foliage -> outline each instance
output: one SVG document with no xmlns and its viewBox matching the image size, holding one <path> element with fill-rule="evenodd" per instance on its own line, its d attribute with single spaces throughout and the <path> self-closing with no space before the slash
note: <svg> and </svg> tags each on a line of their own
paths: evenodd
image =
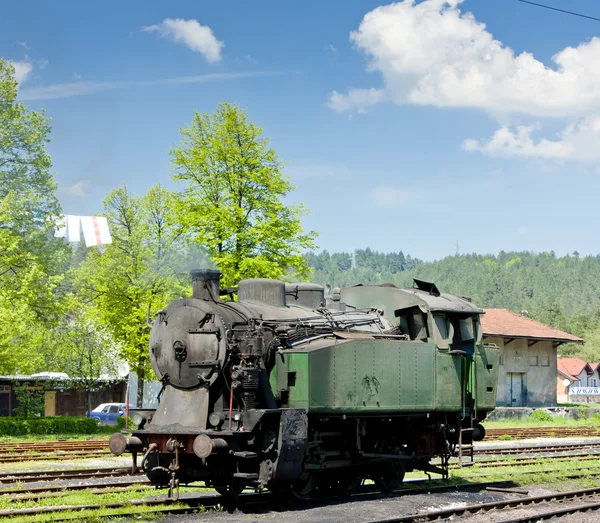
<svg viewBox="0 0 600 523">
<path fill-rule="evenodd" d="M 549 413 L 545 411 L 540 409 L 535 409 L 529 417 L 532 421 L 545 422 L 552 422 L 553 418 Z"/>
<path fill-rule="evenodd" d="M 372 284 L 392 281 L 400 272 L 414 269 L 421 261 L 408 255 L 405 256 L 403 252 L 381 253 L 367 248 L 354 251 L 355 268 L 352 268 L 352 254 L 344 252 L 331 254 L 325 249 L 321 253 L 309 252 L 304 255 L 307 263 L 313 270 L 312 282 L 321 284 L 341 287 L 353 285 L 357 283 Z"/>
<path fill-rule="evenodd" d="M 86 392 L 86 407 L 89 413 L 92 409 L 90 391 L 98 390 L 103 385 L 99 385 L 98 379 L 108 380 L 116 378 L 127 373 L 127 364 L 121 357 L 121 346 L 115 340 L 109 329 L 96 323 L 89 318 L 90 311 L 80 311 L 77 314 L 69 317 L 60 324 L 59 328 L 55 329 L 56 343 L 60 348 L 57 352 L 58 359 L 53 366 L 55 370 L 65 372 L 74 385 L 82 387 Z"/>
<path fill-rule="evenodd" d="M 143 196 L 132 195 L 125 186 L 109 193 L 104 202 L 104 210 L 110 225 L 113 242 L 103 250 L 97 249 L 89 250 L 86 257 L 75 271 L 75 289 L 79 303 L 93 308 L 86 313 L 91 320 L 107 327 L 112 337 L 121 346 L 121 355 L 138 375 L 142 384 L 146 375 L 151 372 L 148 355 L 149 331 L 146 325 L 146 318 L 149 311 L 154 314 L 173 299 L 189 295 L 191 285 L 188 272 L 189 265 L 187 260 L 194 257 L 195 253 L 181 233 L 172 225 L 170 204 L 173 199 L 172 193 L 161 186 L 154 186 Z"/>
<path fill-rule="evenodd" d="M 44 327 L 52 325 L 61 314 L 60 287 L 69 250 L 67 245 L 53 236 L 56 221 L 61 212 L 55 194 L 56 187 L 50 172 L 51 160 L 45 148 L 49 140 L 50 124 L 43 112 L 32 111 L 17 99 L 17 83 L 14 79 L 14 69 L 11 63 L 0 59 L 0 373 L 27 372 L 40 364 L 40 350 L 44 345 Z"/>
<path fill-rule="evenodd" d="M 222 272 L 224 285 L 233 286 L 243 278 L 266 277 L 273 278 L 306 277 L 309 272 L 305 259 L 301 255 L 301 249 L 313 248 L 314 232 L 304 233 L 299 219 L 306 212 L 302 206 L 286 206 L 283 202 L 293 188 L 282 172 L 282 164 L 264 136 L 260 127 L 249 121 L 246 112 L 237 107 L 223 102 L 212 115 L 195 112 L 191 125 L 181 130 L 182 142 L 170 152 L 175 173 L 173 179 L 188 183 L 178 201 L 177 220 L 183 229 L 192 233 L 198 243 L 206 248 L 211 258 Z"/>
<path fill-rule="evenodd" d="M 42 416 L 44 414 L 45 406 L 44 388 L 28 382 L 17 382 L 13 384 L 13 388 L 18 405 L 13 410 L 14 415 L 18 417 L 31 418 Z"/>
<path fill-rule="evenodd" d="M 21 418 L 15 417 L 0 417 L 0 435 L 7 436 L 18 436 L 40 434 L 48 435 L 55 434 L 93 434 L 98 432 L 99 428 L 98 421 L 91 418 L 87 418 L 68 416 L 57 416 L 55 417 Z"/>
</svg>

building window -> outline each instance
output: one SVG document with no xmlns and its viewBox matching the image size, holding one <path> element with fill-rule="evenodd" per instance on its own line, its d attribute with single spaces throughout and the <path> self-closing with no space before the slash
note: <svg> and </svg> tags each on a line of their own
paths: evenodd
<svg viewBox="0 0 600 523">
<path fill-rule="evenodd" d="M 538 360 L 538 356 L 530 356 L 529 361 L 530 366 L 538 366 L 539 362 Z"/>
<path fill-rule="evenodd" d="M 499 365 L 504 365 L 504 356 L 501 354 L 499 357 Z"/>
<path fill-rule="evenodd" d="M 550 366 L 550 360 L 549 356 L 543 356 L 542 359 L 541 366 L 548 367 Z"/>
</svg>

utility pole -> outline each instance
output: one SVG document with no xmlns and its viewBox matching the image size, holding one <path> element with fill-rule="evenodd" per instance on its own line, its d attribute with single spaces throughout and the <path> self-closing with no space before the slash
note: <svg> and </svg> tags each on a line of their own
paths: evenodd
<svg viewBox="0 0 600 523">
<path fill-rule="evenodd" d="M 459 242 L 457 239 L 456 244 L 456 248 L 455 255 L 458 256 L 459 254 Z"/>
<path fill-rule="evenodd" d="M 356 269 L 356 251 L 353 251 L 351 257 L 351 269 Z"/>
</svg>

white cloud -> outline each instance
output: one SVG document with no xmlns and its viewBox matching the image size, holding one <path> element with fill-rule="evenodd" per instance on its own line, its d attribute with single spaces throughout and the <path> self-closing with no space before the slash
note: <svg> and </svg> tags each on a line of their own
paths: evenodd
<svg viewBox="0 0 600 523">
<path fill-rule="evenodd" d="M 72 78 L 73 81 L 77 81 L 82 79 L 82 75 L 81 75 L 77 73 L 73 73 Z"/>
<path fill-rule="evenodd" d="M 524 226 L 520 226 L 517 230 L 518 234 L 522 235 L 526 235 L 528 232 L 528 228 Z"/>
<path fill-rule="evenodd" d="M 20 99 L 26 101 L 64 98 L 68 97 L 90 95 L 110 90 L 161 85 L 199 84 L 214 81 L 239 79 L 252 77 L 271 76 L 281 73 L 265 71 L 252 71 L 254 72 L 220 73 L 187 76 L 153 80 L 135 81 L 98 82 L 88 81 L 75 81 L 21 90 L 19 94 Z"/>
<path fill-rule="evenodd" d="M 378 186 L 370 191 L 369 196 L 372 203 L 378 207 L 383 208 L 398 208 L 405 207 L 413 201 L 415 197 L 413 191 L 398 188 L 391 186 Z"/>
<path fill-rule="evenodd" d="M 343 94 L 333 91 L 330 95 L 327 103 L 329 107 L 339 112 L 343 112 L 356 109 L 360 112 L 366 112 L 367 107 L 381 102 L 387 99 L 384 91 L 375 89 L 358 89 L 350 88 L 347 94 Z"/>
<path fill-rule="evenodd" d="M 90 182 L 87 180 L 82 180 L 77 182 L 66 188 L 62 191 L 65 195 L 75 197 L 84 197 L 86 194 L 85 190 L 85 186 Z"/>
<path fill-rule="evenodd" d="M 405 0 L 391 5 L 378 7 L 365 15 L 358 29 L 350 34 L 350 40 L 368 57 L 368 70 L 381 74 L 383 87 L 379 89 L 350 89 L 345 95 L 334 91 L 329 98 L 329 106 L 340 112 L 366 105 L 388 100 L 401 104 L 409 103 L 442 107 L 472 107 L 494 112 L 522 113 L 538 116 L 561 116 L 585 115 L 591 110 L 600 110 L 600 38 L 594 38 L 575 47 L 566 47 L 552 57 L 552 67 L 547 66 L 528 52 L 518 54 L 498 40 L 471 13 L 461 13 L 459 6 L 463 0 L 427 0 L 417 3 L 413 0 Z"/>
<path fill-rule="evenodd" d="M 13 66 L 15 70 L 15 80 L 20 84 L 24 83 L 32 71 L 34 66 L 31 63 L 23 61 L 12 61 Z"/>
<path fill-rule="evenodd" d="M 550 159 L 567 159 L 582 162 L 600 162 L 600 117 L 595 116 L 582 119 L 576 123 L 571 123 L 558 135 L 556 140 L 550 140 L 543 138 L 536 141 L 532 135 L 536 129 L 534 126 L 518 126 L 513 130 L 505 125 L 497 130 L 489 140 L 485 141 L 471 139 L 465 140 L 462 144 L 463 150 L 471 152 L 476 151 L 491 156 L 524 157 Z"/>
<path fill-rule="evenodd" d="M 224 45 L 224 43 L 216 39 L 210 27 L 201 25 L 197 20 L 192 19 L 188 20 L 166 18 L 160 24 L 142 27 L 142 31 L 151 32 L 157 32 L 160 37 L 167 38 L 177 43 L 181 43 L 185 45 L 193 51 L 201 53 L 209 63 L 220 61 L 221 55 L 221 50 Z"/>
</svg>

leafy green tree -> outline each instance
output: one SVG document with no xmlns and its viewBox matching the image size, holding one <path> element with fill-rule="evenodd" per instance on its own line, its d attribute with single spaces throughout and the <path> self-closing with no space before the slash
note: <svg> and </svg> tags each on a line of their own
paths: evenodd
<svg viewBox="0 0 600 523">
<path fill-rule="evenodd" d="M 44 386 L 35 383 L 23 382 L 14 382 L 13 387 L 18 405 L 13 410 L 15 416 L 23 418 L 30 418 L 42 416 L 44 414 L 45 404 Z"/>
<path fill-rule="evenodd" d="M 121 356 L 121 346 L 115 341 L 114 337 L 108 329 L 89 317 L 93 310 L 79 310 L 76 314 L 66 317 L 59 327 L 55 329 L 56 345 L 60 348 L 56 352 L 57 360 L 53 366 L 55 370 L 65 372 L 68 376 L 72 387 L 82 387 L 86 393 L 86 405 L 88 413 L 92 410 L 91 399 L 91 392 L 98 390 L 104 386 L 102 382 L 118 379 L 123 373 L 127 373 L 127 365 Z"/>
<path fill-rule="evenodd" d="M 300 250 L 314 247 L 315 232 L 304 233 L 299 219 L 306 212 L 302 206 L 286 206 L 282 201 L 293 189 L 289 179 L 282 174 L 282 164 L 262 133 L 262 129 L 249 120 L 245 111 L 223 102 L 212 115 L 195 112 L 193 121 L 189 127 L 181 129 L 182 142 L 170 152 L 175 173 L 173 179 L 187 184 L 177 204 L 177 219 L 183 230 L 192 233 L 198 243 L 206 248 L 211 258 L 221 271 L 225 285 L 234 285 L 243 278 L 263 277 L 276 278 L 307 278 L 309 270 Z"/>
<path fill-rule="evenodd" d="M 55 194 L 56 187 L 50 171 L 51 161 L 46 149 L 49 140 L 50 122 L 43 112 L 32 111 L 17 99 L 17 85 L 12 64 L 0 58 L 0 373 L 25 372 L 34 369 L 43 348 L 43 331 L 60 317 L 60 285 L 63 278 L 64 266 L 69 256 L 69 247 L 65 242 L 52 236 L 61 210 Z"/>
<path fill-rule="evenodd" d="M 109 222 L 113 242 L 104 249 L 92 249 L 76 271 L 75 287 L 78 301 L 94 307 L 89 317 L 108 328 L 112 336 L 121 348 L 121 355 L 138 375 L 138 405 L 142 398 L 142 389 L 144 380 L 153 376 L 149 362 L 149 330 L 146 325 L 147 313 L 154 314 L 173 299 L 189 295 L 191 287 L 188 271 L 190 267 L 187 260 L 195 257 L 195 252 L 191 249 L 180 232 L 172 223 L 170 203 L 174 200 L 172 193 L 161 186 L 154 186 L 143 196 L 132 195 L 125 186 L 112 191 L 104 200 L 104 210 Z"/>
</svg>

